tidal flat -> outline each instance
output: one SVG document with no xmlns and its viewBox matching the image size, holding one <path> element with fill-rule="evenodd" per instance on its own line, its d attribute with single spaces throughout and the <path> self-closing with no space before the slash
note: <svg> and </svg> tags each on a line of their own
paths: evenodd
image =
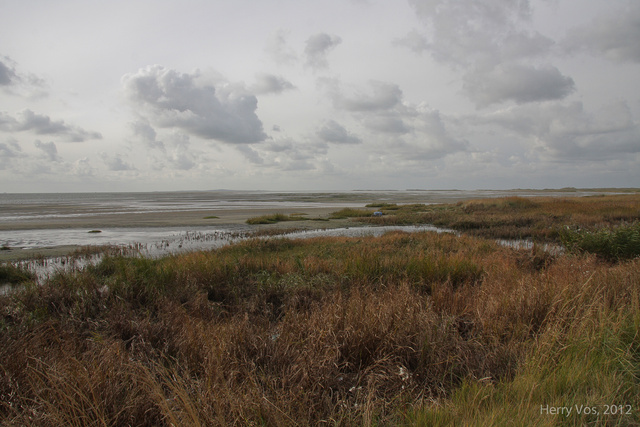
<svg viewBox="0 0 640 427">
<path fill-rule="evenodd" d="M 353 228 L 432 223 L 454 229 L 456 233 L 390 231 L 378 236 L 315 236 L 302 239 L 280 238 L 276 233 L 298 227 L 298 220 L 260 226 L 260 235 L 215 249 L 173 254 L 157 258 L 108 253 L 97 263 L 74 271 L 61 271 L 40 282 L 23 275 L 14 291 L 0 296 L 0 424 L 7 425 L 468 425 L 503 425 L 524 420 L 530 425 L 637 425 L 640 421 L 640 194 L 619 191 L 617 195 L 598 192 L 577 197 L 542 194 L 453 200 L 449 203 L 369 199 L 328 208 L 334 213 L 345 209 L 379 211 L 383 215 L 340 218 Z M 495 240 L 513 237 L 527 239 L 534 244 L 525 250 L 501 245 Z M 586 407 L 594 410 L 558 414 L 540 408 Z M 541 245 L 552 243 L 567 248 L 562 254 L 543 250 Z M 303 212 L 298 205 L 286 214 Z M 2 271 L 17 278 L 20 271 Z"/>
</svg>

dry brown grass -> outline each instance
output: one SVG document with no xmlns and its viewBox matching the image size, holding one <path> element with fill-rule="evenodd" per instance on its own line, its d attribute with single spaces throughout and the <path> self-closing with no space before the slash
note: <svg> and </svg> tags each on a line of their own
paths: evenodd
<svg viewBox="0 0 640 427">
<path fill-rule="evenodd" d="M 608 320 L 639 311 L 640 260 L 610 266 L 591 256 L 552 256 L 533 251 L 515 251 L 481 239 L 433 233 L 391 233 L 379 238 L 323 238 L 304 240 L 255 240 L 210 252 L 199 252 L 156 260 L 110 257 L 94 268 L 58 276 L 40 287 L 32 286 L 12 295 L 0 297 L 0 420 L 3 425 L 306 425 L 394 425 L 431 402 L 446 402 L 470 384 L 520 384 L 519 376 L 535 356 L 538 361 L 554 359 L 577 334 L 594 334 Z M 625 378 L 624 394 L 638 389 L 638 384 Z M 630 337 L 631 342 L 640 350 L 640 338 Z"/>
</svg>

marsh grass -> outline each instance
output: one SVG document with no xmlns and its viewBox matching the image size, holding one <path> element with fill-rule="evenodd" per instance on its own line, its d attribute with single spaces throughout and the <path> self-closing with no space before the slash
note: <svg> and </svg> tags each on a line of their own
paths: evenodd
<svg viewBox="0 0 640 427">
<path fill-rule="evenodd" d="M 541 242 L 560 242 L 561 232 L 566 227 L 579 227 L 590 231 L 605 227 L 612 227 L 624 222 L 632 223 L 640 220 L 640 195 L 626 195 L 611 196 L 559 198 L 545 197 L 513 197 L 473 200 L 451 204 L 429 205 L 407 205 L 391 206 L 390 210 L 381 203 L 379 209 L 387 214 L 381 217 L 359 218 L 363 222 L 382 225 L 431 224 L 457 230 L 473 236 L 502 239 L 531 239 Z"/>
<path fill-rule="evenodd" d="M 560 231 L 560 237 L 565 247 L 572 251 L 582 251 L 596 254 L 609 261 L 617 261 L 634 258 L 640 256 L 640 222 L 635 222 L 637 223 L 620 225 L 615 227 L 605 227 L 592 230 L 586 230 L 575 227 L 566 227 Z"/>
<path fill-rule="evenodd" d="M 293 213 L 288 215 L 281 213 L 276 213 L 255 217 L 253 217 L 246 220 L 246 223 L 254 225 L 261 224 L 272 224 L 280 222 L 291 221 L 303 221 L 310 220 L 310 218 L 305 217 L 306 213 Z"/>
<path fill-rule="evenodd" d="M 136 258 L 113 254 L 94 267 L 55 275 L 41 285 L 27 284 L 22 290 L 0 298 L 0 424 L 36 426 L 81 425 L 430 425 L 500 425 L 522 422 L 538 425 L 638 425 L 640 401 L 640 258 L 610 264 L 589 253 L 550 254 L 501 247 L 492 241 L 464 235 L 393 232 L 380 237 L 249 240 L 223 248 L 154 259 Z M 632 414 L 558 416 L 541 414 L 540 406 L 583 406 L 603 408 L 605 404 L 632 405 Z M 504 209 L 533 209 L 517 200 L 513 203 L 492 202 Z"/>
<path fill-rule="evenodd" d="M 35 275 L 27 269 L 11 264 L 4 264 L 0 266 L 0 284 L 8 283 L 11 284 L 19 284 L 25 282 L 31 281 L 35 279 Z"/>
</svg>

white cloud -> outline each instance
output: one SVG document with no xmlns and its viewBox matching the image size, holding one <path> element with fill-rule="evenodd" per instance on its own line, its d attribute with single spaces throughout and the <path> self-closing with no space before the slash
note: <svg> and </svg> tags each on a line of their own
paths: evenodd
<svg viewBox="0 0 640 427">
<path fill-rule="evenodd" d="M 202 80 L 199 72 L 187 74 L 156 65 L 139 70 L 136 74 L 126 74 L 122 80 L 127 95 L 132 102 L 143 107 L 150 121 L 160 127 L 180 129 L 192 135 L 207 139 L 211 139 L 234 144 L 253 143 L 263 141 L 266 137 L 260 119 L 256 116 L 257 102 L 256 97 L 246 92 L 241 86 L 221 83 L 216 87 Z"/>
</svg>

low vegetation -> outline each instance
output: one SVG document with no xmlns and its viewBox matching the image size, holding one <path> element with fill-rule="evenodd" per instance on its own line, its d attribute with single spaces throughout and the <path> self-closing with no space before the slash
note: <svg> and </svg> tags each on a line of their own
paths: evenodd
<svg viewBox="0 0 640 427">
<path fill-rule="evenodd" d="M 540 242 L 560 242 L 563 231 L 568 227 L 578 228 L 588 231 L 611 228 L 624 222 L 629 223 L 640 221 L 640 195 L 628 195 L 564 198 L 542 197 L 531 198 L 513 197 L 465 201 L 454 204 L 378 206 L 385 215 L 380 217 L 364 216 L 358 220 L 363 222 L 380 225 L 431 224 L 452 229 L 480 237 L 506 239 L 530 239 Z"/>
<path fill-rule="evenodd" d="M 104 258 L 100 264 L 77 272 L 60 273 L 41 284 L 30 283 L 0 298 L 0 425 L 50 426 L 69 425 L 437 425 L 502 425 L 525 422 L 532 425 L 637 425 L 640 421 L 640 258 L 617 256 L 614 261 L 579 249 L 555 256 L 539 249 L 517 250 L 500 246 L 492 240 L 464 234 L 394 232 L 375 238 L 254 239 L 216 250 L 177 255 L 156 260 L 112 255 Z M 400 208 L 380 218 L 432 215 L 442 210 L 461 222 L 465 208 L 471 213 L 485 210 L 486 218 L 497 218 L 500 209 L 528 212 L 535 225 L 546 201 L 490 200 L 485 207 L 468 204 Z M 633 214 L 613 204 L 598 217 L 578 203 L 566 218 L 555 211 L 557 225 L 572 219 L 581 226 L 610 227 L 614 235 Z M 550 412 L 549 408 L 571 408 L 570 414 Z"/>
<path fill-rule="evenodd" d="M 281 213 L 276 213 L 255 217 L 250 218 L 246 220 L 247 224 L 255 225 L 260 224 L 272 224 L 280 222 L 291 221 L 302 221 L 309 220 L 309 218 L 305 217 L 303 213 L 289 214 L 289 215 Z"/>
</svg>

